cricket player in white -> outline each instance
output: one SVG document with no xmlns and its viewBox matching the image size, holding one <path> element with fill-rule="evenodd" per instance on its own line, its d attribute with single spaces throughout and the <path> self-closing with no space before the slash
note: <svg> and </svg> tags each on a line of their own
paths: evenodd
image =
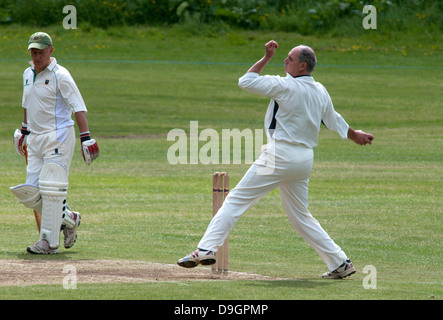
<svg viewBox="0 0 443 320">
<path fill-rule="evenodd" d="M 24 116 L 21 130 L 16 130 L 14 141 L 17 153 L 27 156 L 27 170 L 26 183 L 10 189 L 25 206 L 34 210 L 40 234 L 39 241 L 27 248 L 28 252 L 34 254 L 47 254 L 58 253 L 60 230 L 64 230 L 64 248 L 71 248 L 77 237 L 76 229 L 80 223 L 80 216 L 78 212 L 71 211 L 66 202 L 69 170 L 75 147 L 75 136 L 74 121 L 70 118 L 73 111 L 80 133 L 84 160 L 88 165 L 100 154 L 96 141 L 90 137 L 86 115 L 87 109 L 80 93 L 70 73 L 63 67 L 57 64 L 56 58 L 51 57 L 53 52 L 52 39 L 47 33 L 37 32 L 30 37 L 28 47 L 32 60 L 23 75 L 23 82 L 24 88 L 22 105 L 24 109 Z"/>
<path fill-rule="evenodd" d="M 314 70 L 316 59 L 314 51 L 305 45 L 292 48 L 284 62 L 286 77 L 274 76 L 261 76 L 260 73 L 273 57 L 278 46 L 274 40 L 265 44 L 265 56 L 252 66 L 244 76 L 239 79 L 239 86 L 245 91 L 270 97 L 271 99 L 265 118 L 265 127 L 268 139 L 268 143 L 262 154 L 253 164 L 239 183 L 228 195 L 223 205 L 210 223 L 203 237 L 198 245 L 198 249 L 177 262 L 182 267 L 192 268 L 199 264 L 206 265 L 214 264 L 217 260 L 214 254 L 223 243 L 233 226 L 243 213 L 260 199 L 278 186 L 289 219 L 294 228 L 315 250 L 329 268 L 322 278 L 344 278 L 356 272 L 355 268 L 344 252 L 328 235 L 308 210 L 308 184 L 314 157 L 313 148 L 317 146 L 321 122 L 344 138 L 348 138 L 361 145 L 371 144 L 374 136 L 359 130 L 353 130 L 334 109 L 330 96 L 324 86 L 314 80 L 310 74 Z"/>
</svg>

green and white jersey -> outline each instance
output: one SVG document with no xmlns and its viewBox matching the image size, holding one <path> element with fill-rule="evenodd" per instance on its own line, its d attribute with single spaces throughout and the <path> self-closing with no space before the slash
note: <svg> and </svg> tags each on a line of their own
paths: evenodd
<svg viewBox="0 0 443 320">
<path fill-rule="evenodd" d="M 23 76 L 23 83 L 24 87 L 22 104 L 23 108 L 26 108 L 28 128 L 31 133 L 38 134 L 43 134 L 52 131 L 63 129 L 75 125 L 71 117 L 72 112 L 87 111 L 85 104 L 77 86 L 72 77 L 67 69 L 57 64 L 56 58 L 52 58 L 52 61 L 48 67 L 37 75 L 34 69 L 33 65 L 25 70 Z"/>
</svg>

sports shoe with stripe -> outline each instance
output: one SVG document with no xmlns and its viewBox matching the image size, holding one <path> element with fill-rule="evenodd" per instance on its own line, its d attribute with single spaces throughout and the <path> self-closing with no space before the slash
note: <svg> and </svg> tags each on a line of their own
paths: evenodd
<svg viewBox="0 0 443 320">
<path fill-rule="evenodd" d="M 49 244 L 47 240 L 43 239 L 38 241 L 33 245 L 32 245 L 27 248 L 27 252 L 31 254 L 56 254 L 58 253 L 58 249 L 57 248 L 53 249 L 49 247 Z"/>
<path fill-rule="evenodd" d="M 347 259 L 344 263 L 334 270 L 333 271 L 329 271 L 323 274 L 321 278 L 330 279 L 341 279 L 349 276 L 355 273 L 356 271 L 355 267 L 352 264 L 350 259 Z"/>
<path fill-rule="evenodd" d="M 200 264 L 205 265 L 211 265 L 217 262 L 216 261 L 215 253 L 212 251 L 200 249 L 198 249 L 183 258 L 178 260 L 177 263 L 180 266 L 186 268 L 193 268 Z"/>
<path fill-rule="evenodd" d="M 64 224 L 62 227 L 64 238 L 64 247 L 67 249 L 71 248 L 74 244 L 77 238 L 77 234 L 76 230 L 79 225 L 80 225 L 81 221 L 81 217 L 79 213 L 68 209 L 66 209 L 66 213 L 64 219 Z"/>
</svg>

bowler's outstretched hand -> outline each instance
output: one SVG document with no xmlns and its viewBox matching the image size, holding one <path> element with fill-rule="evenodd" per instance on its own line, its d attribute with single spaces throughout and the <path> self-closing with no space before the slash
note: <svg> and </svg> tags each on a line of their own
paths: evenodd
<svg viewBox="0 0 443 320">
<path fill-rule="evenodd" d="M 354 130 L 351 128 L 349 128 L 348 133 L 348 138 L 360 145 L 372 144 L 372 140 L 374 139 L 374 136 L 361 130 Z"/>
</svg>

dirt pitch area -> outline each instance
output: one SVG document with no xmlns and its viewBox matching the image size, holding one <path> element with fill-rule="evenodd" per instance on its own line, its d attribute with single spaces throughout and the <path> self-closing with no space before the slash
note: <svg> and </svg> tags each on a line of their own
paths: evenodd
<svg viewBox="0 0 443 320">
<path fill-rule="evenodd" d="M 77 284 L 96 283 L 119 283 L 142 282 L 169 282 L 235 280 L 281 280 L 277 278 L 245 273 L 230 271 L 226 273 L 213 272 L 209 267 L 199 267 L 192 269 L 188 269 L 182 268 L 176 265 L 155 263 L 140 261 L 116 260 L 54 260 L 50 259 L 46 260 L 7 260 L 0 260 L 0 286 L 26 286 L 50 284 L 62 284 L 66 277 L 75 275 L 77 278 Z"/>
</svg>

